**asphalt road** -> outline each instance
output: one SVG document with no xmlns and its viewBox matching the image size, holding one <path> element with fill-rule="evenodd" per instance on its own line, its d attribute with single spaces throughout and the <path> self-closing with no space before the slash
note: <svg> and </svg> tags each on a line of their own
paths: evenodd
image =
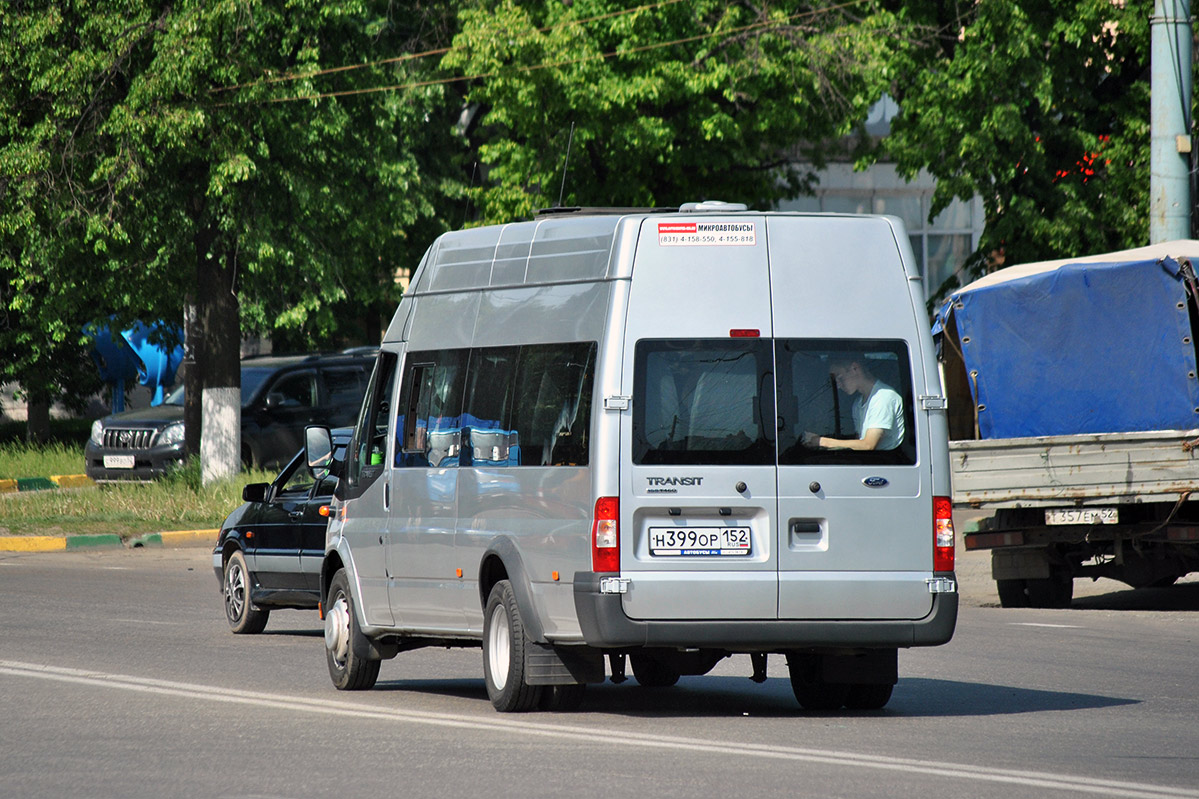
<svg viewBox="0 0 1199 799">
<path fill-rule="evenodd" d="M 474 796 L 855 797 L 997 797 L 1098 796 L 1199 799 L 1199 581 L 1146 595 L 1097 584 L 1080 588 L 1079 610 L 999 610 L 977 553 L 959 558 L 964 602 L 955 639 L 945 647 L 900 652 L 900 685 L 881 712 L 818 714 L 801 711 L 791 695 L 782 658 L 773 658 L 767 683 L 750 683 L 748 657 L 731 658 L 706 677 L 685 678 L 674 688 L 654 691 L 628 684 L 591 686 L 579 713 L 504 715 L 494 713 L 483 690 L 480 650 L 420 650 L 385 663 L 375 691 L 339 693 L 329 683 L 316 613 L 279 611 L 261 636 L 237 637 L 228 632 L 207 551 L 186 549 L 0 556 L 0 797 L 173 797 Z"/>
</svg>

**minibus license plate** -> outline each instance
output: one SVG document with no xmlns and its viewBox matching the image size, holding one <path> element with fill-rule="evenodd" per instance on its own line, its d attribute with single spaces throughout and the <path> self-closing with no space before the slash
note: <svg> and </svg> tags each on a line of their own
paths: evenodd
<svg viewBox="0 0 1199 799">
<path fill-rule="evenodd" d="M 1078 525 L 1101 524 L 1119 524 L 1118 508 L 1070 508 L 1068 509 L 1050 509 L 1045 511 L 1045 525 Z"/>
<path fill-rule="evenodd" d="M 658 557 L 717 556 L 749 556 L 751 549 L 750 527 L 649 527 L 649 543 L 650 555 Z"/>
<path fill-rule="evenodd" d="M 103 458 L 103 464 L 105 468 L 112 469 L 132 469 L 135 465 L 135 456 L 131 455 L 105 455 Z"/>
</svg>

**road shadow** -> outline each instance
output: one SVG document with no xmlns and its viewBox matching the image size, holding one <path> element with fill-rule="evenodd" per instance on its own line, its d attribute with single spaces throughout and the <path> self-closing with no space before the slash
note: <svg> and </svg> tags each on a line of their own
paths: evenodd
<svg viewBox="0 0 1199 799">
<path fill-rule="evenodd" d="M 1158 588 L 1124 589 L 1102 594 L 1074 597 L 1072 608 L 1082 610 L 1137 610 L 1160 611 L 1199 611 L 1199 583 L 1194 581 Z"/>
<path fill-rule="evenodd" d="M 288 629 L 272 629 L 269 627 L 259 635 L 266 636 L 293 637 L 304 638 L 323 638 L 324 633 L 322 628 Z"/>
<path fill-rule="evenodd" d="M 609 682 L 589 685 L 580 710 L 646 718 L 777 717 L 915 718 L 993 716 L 1043 712 L 1084 710 L 1137 704 L 1141 700 L 1073 692 L 1059 692 L 992 684 L 925 678 L 901 678 L 887 707 L 877 711 L 808 712 L 799 706 L 786 678 L 772 678 L 761 684 L 752 684 L 745 676 L 684 677 L 671 688 L 646 688 L 631 680 L 619 685 Z M 375 690 L 422 693 L 488 701 L 482 679 L 418 679 L 379 681 Z"/>
<path fill-rule="evenodd" d="M 1075 692 L 1051 691 L 1012 686 L 926 678 L 901 678 L 886 709 L 898 715 L 929 717 L 957 717 L 1011 715 L 1026 713 L 1081 710 L 1123 706 L 1137 704 L 1142 700 Z"/>
</svg>

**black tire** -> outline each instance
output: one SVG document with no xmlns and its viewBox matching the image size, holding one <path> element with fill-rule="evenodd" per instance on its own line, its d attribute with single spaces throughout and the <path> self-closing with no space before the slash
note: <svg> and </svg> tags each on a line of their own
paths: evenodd
<svg viewBox="0 0 1199 799">
<path fill-rule="evenodd" d="M 369 658 L 369 643 L 361 632 L 355 612 L 354 602 L 349 589 L 349 582 L 344 569 L 339 569 L 332 579 L 326 601 L 325 616 L 325 640 L 328 669 L 334 685 L 340 690 L 367 690 L 373 687 L 377 680 L 381 664 L 381 660 Z"/>
<path fill-rule="evenodd" d="M 997 579 L 996 585 L 1001 607 L 1006 608 L 1021 608 L 1029 606 L 1029 600 L 1026 589 L 1026 581 L 1022 579 Z"/>
<path fill-rule="evenodd" d="M 500 580 L 492 589 L 484 611 L 483 642 L 484 673 L 487 692 L 495 709 L 500 712 L 526 712 L 538 706 L 542 691 L 540 686 L 531 686 L 526 682 L 525 665 L 526 638 L 522 618 L 509 580 Z"/>
<path fill-rule="evenodd" d="M 673 686 L 677 683 L 680 677 L 679 672 L 651 655 L 641 654 L 631 654 L 630 660 L 634 677 L 641 686 L 649 688 L 661 688 Z"/>
<path fill-rule="evenodd" d="M 839 709 L 845 704 L 850 685 L 829 683 L 815 677 L 819 663 L 816 656 L 787 654 L 787 663 L 793 692 L 800 705 L 806 710 L 819 711 L 834 711 Z"/>
<path fill-rule="evenodd" d="M 552 712 L 573 712 L 579 709 L 585 695 L 587 684 L 557 684 L 559 685 L 542 686 L 539 709 Z"/>
<path fill-rule="evenodd" d="M 877 710 L 883 708 L 889 701 L 892 695 L 894 686 L 890 684 L 880 684 L 873 683 L 850 685 L 845 697 L 844 704 L 846 708 L 854 710 Z"/>
<path fill-rule="evenodd" d="M 1035 608 L 1068 608 L 1072 605 L 1073 587 L 1073 579 L 1069 572 L 1058 570 L 1053 570 L 1049 578 L 1033 579 L 1027 580 L 1027 589 L 1029 605 Z"/>
<path fill-rule="evenodd" d="M 257 634 L 262 632 L 268 622 L 269 614 L 268 610 L 254 608 L 251 601 L 251 587 L 253 583 L 253 576 L 247 568 L 244 556 L 240 550 L 235 550 L 225 563 L 223 582 L 224 603 L 227 621 L 234 634 Z"/>
</svg>

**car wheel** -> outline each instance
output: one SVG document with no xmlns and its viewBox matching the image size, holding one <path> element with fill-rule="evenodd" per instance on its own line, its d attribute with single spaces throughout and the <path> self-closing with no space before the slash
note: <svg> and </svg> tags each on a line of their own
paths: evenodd
<svg viewBox="0 0 1199 799">
<path fill-rule="evenodd" d="M 376 683 L 381 664 L 381 660 L 368 658 L 369 643 L 361 631 L 357 620 L 345 570 L 340 568 L 335 574 L 330 585 L 325 613 L 324 631 L 328 669 L 335 687 L 341 690 L 368 690 Z"/>
<path fill-rule="evenodd" d="M 502 579 L 492 588 L 485 610 L 483 654 L 486 689 L 494 707 L 501 712 L 524 712 L 537 707 L 541 694 L 541 686 L 531 686 L 526 682 L 525 665 L 525 648 L 526 640 L 523 622 L 510 582 Z"/>
<path fill-rule="evenodd" d="M 255 608 L 251 604 L 250 592 L 253 578 L 246 565 L 243 553 L 239 550 L 233 552 L 225 563 L 223 583 L 224 603 L 228 623 L 235 634 L 256 634 L 262 632 L 268 621 L 269 611 Z"/>
<path fill-rule="evenodd" d="M 673 686 L 677 683 L 680 677 L 679 672 L 651 655 L 633 654 L 630 658 L 633 673 L 636 680 L 641 686 L 649 688 L 661 688 Z"/>
<path fill-rule="evenodd" d="M 829 683 L 819 679 L 816 675 L 818 665 L 817 656 L 798 654 L 787 654 L 787 663 L 793 692 L 800 705 L 806 710 L 823 711 L 831 711 L 839 709 L 845 704 L 850 685 Z"/>
</svg>

